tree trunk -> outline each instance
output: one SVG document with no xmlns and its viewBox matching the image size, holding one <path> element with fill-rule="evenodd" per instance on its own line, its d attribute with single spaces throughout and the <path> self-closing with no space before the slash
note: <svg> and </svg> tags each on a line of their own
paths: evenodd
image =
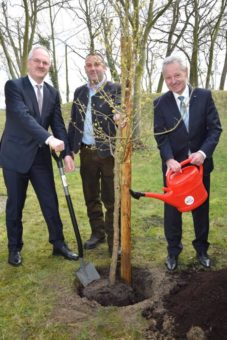
<svg viewBox="0 0 227 340">
<path fill-rule="evenodd" d="M 219 90 L 224 90 L 225 80 L 226 80 L 227 68 L 227 31 L 226 29 L 226 33 L 225 37 L 226 41 L 225 58 L 224 65 L 223 67 L 220 81 Z"/>
<path fill-rule="evenodd" d="M 198 41 L 199 20 L 198 15 L 199 17 L 198 5 L 198 1 L 196 0 L 194 0 L 195 17 L 195 21 L 193 29 L 193 40 L 191 60 L 190 80 L 190 84 L 194 87 L 197 87 L 198 85 Z"/>
<path fill-rule="evenodd" d="M 68 52 L 67 43 L 65 46 L 65 65 L 66 81 L 66 101 L 68 104 L 69 100 L 69 77 L 68 62 Z"/>
<path fill-rule="evenodd" d="M 131 187 L 131 154 L 132 150 L 131 141 L 131 125 L 132 103 L 131 92 L 132 94 L 132 81 L 133 77 L 132 66 L 132 39 L 129 37 L 122 37 L 122 64 L 123 84 L 125 84 L 123 87 L 123 105 L 125 108 L 125 114 L 127 118 L 127 124 L 122 130 L 121 138 L 123 147 L 124 153 L 123 161 L 121 171 L 121 248 L 122 252 L 121 259 L 121 277 L 129 286 L 131 283 L 131 197 L 129 191 Z"/>
</svg>

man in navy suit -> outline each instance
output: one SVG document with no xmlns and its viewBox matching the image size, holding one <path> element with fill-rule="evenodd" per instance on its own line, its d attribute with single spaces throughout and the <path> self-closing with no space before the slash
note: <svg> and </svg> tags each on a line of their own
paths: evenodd
<svg viewBox="0 0 227 340">
<path fill-rule="evenodd" d="M 0 165 L 3 169 L 3 174 L 8 196 L 6 207 L 6 222 L 9 254 L 8 261 L 10 265 L 19 266 L 22 262 L 20 251 L 23 246 L 23 239 L 22 235 L 23 231 L 22 214 L 26 197 L 26 193 L 29 181 L 31 182 L 37 196 L 43 215 L 48 227 L 49 235 L 49 241 L 53 246 L 53 255 L 59 255 L 71 260 L 77 260 L 78 256 L 69 249 L 64 240 L 62 221 L 59 214 L 57 194 L 55 188 L 50 149 L 63 153 L 66 171 L 72 171 L 74 168 L 74 163 L 69 148 L 67 140 L 67 134 L 61 113 L 59 92 L 43 80 L 48 73 L 51 63 L 49 51 L 44 47 L 40 46 L 36 46 L 29 52 L 27 65 L 28 75 L 19 79 L 7 81 L 5 87 L 6 109 L 6 119 L 5 128 L 2 136 L 0 154 Z M 48 131 L 49 126 L 51 128 L 53 135 Z"/>
<path fill-rule="evenodd" d="M 204 267 L 210 267 L 211 263 L 207 252 L 209 245 L 208 239 L 209 227 L 209 202 L 210 180 L 210 173 L 213 169 L 213 162 L 212 155 L 218 143 L 222 129 L 218 114 L 210 91 L 205 89 L 193 88 L 188 84 L 188 70 L 181 59 L 175 56 L 169 56 L 164 60 L 162 72 L 164 79 L 169 91 L 154 101 L 154 132 L 162 161 L 162 167 L 165 185 L 165 176 L 168 171 L 176 172 L 181 170 L 180 162 L 190 157 L 191 163 L 200 166 L 202 163 L 204 168 L 203 183 L 208 193 L 208 199 L 199 207 L 192 211 L 193 220 L 194 224 L 195 238 L 192 243 L 196 251 L 198 259 Z M 164 209 L 164 228 L 165 234 L 168 244 L 168 254 L 166 262 L 167 268 L 171 271 L 177 267 L 177 263 L 178 257 L 183 247 L 181 242 L 182 234 L 182 214 L 173 206 L 165 204 Z"/>
</svg>

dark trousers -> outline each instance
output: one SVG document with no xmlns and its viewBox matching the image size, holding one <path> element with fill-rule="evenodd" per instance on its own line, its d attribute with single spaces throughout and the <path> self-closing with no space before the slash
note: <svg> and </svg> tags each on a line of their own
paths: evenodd
<svg viewBox="0 0 227 340">
<path fill-rule="evenodd" d="M 94 150 L 84 147 L 80 150 L 80 159 L 81 163 L 80 172 L 82 180 L 83 190 L 85 200 L 87 208 L 87 212 L 91 228 L 92 234 L 99 238 L 104 237 L 105 233 L 107 234 L 108 244 L 111 244 L 113 239 L 113 222 L 114 200 L 114 175 L 113 171 L 114 167 L 114 158 L 111 156 L 104 158 L 99 157 L 97 150 Z M 102 204 L 105 206 L 105 212 L 104 214 Z"/>
<path fill-rule="evenodd" d="M 48 227 L 49 235 L 49 242 L 57 246 L 61 244 L 64 240 L 62 228 L 62 223 L 59 215 L 57 194 L 56 193 L 52 166 L 49 149 L 47 148 L 40 148 L 37 153 L 36 157 L 32 166 L 28 173 L 22 174 L 11 170 L 3 169 L 3 174 L 8 196 L 6 207 L 6 222 L 8 241 L 8 246 L 9 250 L 21 250 L 23 245 L 23 236 L 22 238 L 23 231 L 22 214 L 25 202 L 29 180 L 30 180 L 38 199 L 43 215 Z"/>
<path fill-rule="evenodd" d="M 208 193 L 208 197 L 206 201 L 200 206 L 192 211 L 192 214 L 194 226 L 195 238 L 192 242 L 194 247 L 197 252 L 206 252 L 209 246 L 208 238 L 209 228 L 209 202 L 210 180 L 210 175 L 203 177 L 203 182 L 206 189 Z M 168 254 L 171 255 L 178 256 L 181 251 L 183 247 L 181 242 L 182 236 L 182 214 L 174 207 L 165 203 L 164 208 L 164 226 L 165 236 L 168 243 L 168 248 L 167 246 Z"/>
</svg>

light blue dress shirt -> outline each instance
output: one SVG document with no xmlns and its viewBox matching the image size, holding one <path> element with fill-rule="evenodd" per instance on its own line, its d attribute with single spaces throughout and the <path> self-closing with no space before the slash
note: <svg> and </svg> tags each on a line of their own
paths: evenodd
<svg viewBox="0 0 227 340">
<path fill-rule="evenodd" d="M 85 115 L 84 128 L 82 140 L 83 143 L 89 145 L 95 145 L 95 143 L 94 130 L 92 121 L 91 102 L 92 96 L 95 95 L 95 94 L 100 87 L 105 83 L 106 79 L 106 77 L 104 77 L 102 81 L 95 86 L 93 86 L 91 87 L 89 83 L 87 84 L 89 91 L 89 95 L 87 109 Z"/>
</svg>

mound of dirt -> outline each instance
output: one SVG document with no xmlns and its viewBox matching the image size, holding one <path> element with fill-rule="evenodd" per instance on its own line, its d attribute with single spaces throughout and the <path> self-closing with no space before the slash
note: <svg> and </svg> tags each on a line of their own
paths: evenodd
<svg viewBox="0 0 227 340">
<path fill-rule="evenodd" d="M 186 272 L 178 272 L 170 273 L 162 268 L 133 268 L 132 273 L 132 287 L 129 287 L 122 282 L 118 278 L 115 285 L 110 287 L 108 281 L 108 268 L 97 268 L 102 278 L 90 284 L 84 288 L 75 279 L 75 289 L 74 294 L 63 288 L 58 290 L 58 302 L 51 316 L 51 323 L 54 320 L 66 324 L 72 324 L 76 326 L 78 333 L 83 321 L 91 323 L 96 313 L 97 307 L 101 305 L 105 308 L 110 305 L 119 306 L 118 312 L 127 325 L 134 324 L 139 312 L 147 321 L 147 327 L 140 330 L 143 339 L 162 340 L 227 340 L 227 268 L 218 271 L 190 270 Z M 73 331 L 75 334 L 75 326 Z"/>
<path fill-rule="evenodd" d="M 217 271 L 186 273 L 181 274 L 174 289 L 170 291 L 170 294 L 164 298 L 164 305 L 170 316 L 174 318 L 174 332 L 177 339 L 185 339 L 190 337 L 189 332 L 193 333 L 192 328 L 201 329 L 204 337 L 194 336 L 194 339 L 225 340 L 227 339 L 227 268 Z"/>
</svg>

